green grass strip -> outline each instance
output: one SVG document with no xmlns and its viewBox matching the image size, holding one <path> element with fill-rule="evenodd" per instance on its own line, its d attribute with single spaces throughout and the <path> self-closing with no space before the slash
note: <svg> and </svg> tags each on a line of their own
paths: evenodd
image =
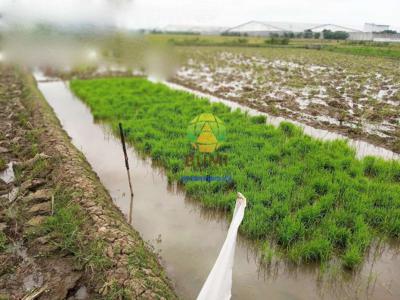
<svg viewBox="0 0 400 300">
<path fill-rule="evenodd" d="M 340 47 L 332 46 L 325 46 L 327 47 L 323 47 L 323 49 L 334 52 L 349 54 L 361 56 L 367 56 L 382 57 L 395 59 L 399 59 L 400 57 L 400 49 L 381 47 L 371 47 L 363 46 L 365 47 L 355 46 L 338 46 Z"/>
<path fill-rule="evenodd" d="M 248 207 L 241 230 L 246 235 L 254 239 L 275 241 L 293 262 L 327 261 L 336 256 L 340 257 L 345 267 L 352 268 L 360 264 L 373 239 L 379 237 L 400 238 L 400 163 L 369 157 L 359 161 L 355 156 L 355 152 L 343 141 L 324 142 L 304 135 L 301 129 L 289 123 L 282 123 L 278 128 L 262 124 L 260 117 L 251 117 L 239 111 L 233 111 L 221 104 L 210 104 L 207 100 L 198 98 L 186 92 L 172 90 L 164 85 L 152 83 L 144 79 L 132 78 L 108 78 L 92 80 L 73 80 L 70 85 L 74 93 L 89 105 L 95 118 L 109 123 L 116 131 L 118 122 L 122 121 L 128 133 L 127 139 L 141 152 L 152 157 L 153 161 L 166 168 L 170 182 L 178 180 L 183 176 L 233 176 L 233 182 L 190 182 L 182 183 L 188 195 L 199 200 L 207 206 L 231 211 L 234 206 L 237 191 L 244 193 L 248 200 Z M 185 165 L 185 157 L 194 151 L 186 137 L 187 126 L 198 114 L 211 112 L 225 122 L 227 139 L 219 153 L 227 156 L 227 164 L 223 166 L 212 164 L 202 170 Z"/>
</svg>

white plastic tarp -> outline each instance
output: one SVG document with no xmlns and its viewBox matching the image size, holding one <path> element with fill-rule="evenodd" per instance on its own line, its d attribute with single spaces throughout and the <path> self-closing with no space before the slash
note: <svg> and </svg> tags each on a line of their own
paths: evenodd
<svg viewBox="0 0 400 300">
<path fill-rule="evenodd" d="M 197 300 L 228 300 L 231 298 L 232 278 L 232 272 L 234 261 L 234 256 L 238 229 L 243 219 L 246 205 L 246 199 L 240 192 L 238 195 L 233 216 L 226 239 L 215 263 L 208 277 L 201 290 Z"/>
</svg>

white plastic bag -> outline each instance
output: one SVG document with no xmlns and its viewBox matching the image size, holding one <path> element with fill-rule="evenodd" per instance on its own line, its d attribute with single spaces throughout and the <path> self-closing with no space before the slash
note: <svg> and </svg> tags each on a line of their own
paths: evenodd
<svg viewBox="0 0 400 300">
<path fill-rule="evenodd" d="M 238 195 L 233 216 L 226 239 L 215 263 L 196 300 L 228 300 L 231 298 L 232 278 L 232 272 L 234 261 L 234 256 L 238 229 L 243 219 L 246 205 L 246 199 L 240 192 Z"/>
</svg>

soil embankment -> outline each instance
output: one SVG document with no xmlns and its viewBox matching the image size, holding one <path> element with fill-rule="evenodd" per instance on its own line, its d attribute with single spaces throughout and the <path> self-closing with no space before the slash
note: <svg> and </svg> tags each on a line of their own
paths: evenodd
<svg viewBox="0 0 400 300">
<path fill-rule="evenodd" d="M 176 296 L 156 256 L 140 237 L 138 233 L 128 225 L 122 214 L 114 205 L 109 195 L 83 156 L 71 143 L 51 109 L 36 88 L 33 78 L 13 68 L 1 67 L 0 72 L 0 264 L 0 299 L 18 299 L 31 296 L 27 299 L 175 299 Z"/>
</svg>

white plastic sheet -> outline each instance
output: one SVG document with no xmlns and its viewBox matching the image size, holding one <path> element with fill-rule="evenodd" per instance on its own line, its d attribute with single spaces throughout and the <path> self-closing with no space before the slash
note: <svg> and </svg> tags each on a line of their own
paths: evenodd
<svg viewBox="0 0 400 300">
<path fill-rule="evenodd" d="M 232 278 L 232 272 L 234 261 L 234 256 L 238 229 L 243 219 L 246 205 L 246 199 L 240 192 L 238 195 L 233 216 L 226 239 L 215 263 L 208 277 L 201 290 L 197 300 L 228 300 L 231 298 Z"/>
</svg>

